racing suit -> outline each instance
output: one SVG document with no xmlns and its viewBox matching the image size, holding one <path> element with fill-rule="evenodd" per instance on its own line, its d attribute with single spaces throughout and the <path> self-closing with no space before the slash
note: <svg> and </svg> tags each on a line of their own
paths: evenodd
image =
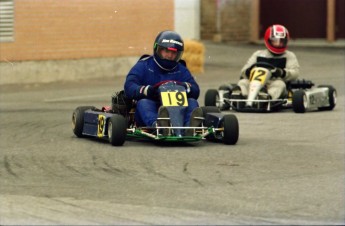
<svg viewBox="0 0 345 226">
<path fill-rule="evenodd" d="M 270 81 L 268 81 L 267 86 L 267 91 L 269 95 L 270 95 L 272 99 L 276 99 L 280 98 L 283 93 L 285 92 L 286 88 L 286 82 L 288 82 L 297 79 L 299 75 L 299 64 L 297 59 L 294 53 L 290 51 L 285 51 L 285 53 L 278 55 L 273 54 L 266 49 L 264 50 L 259 50 L 253 53 L 244 66 L 241 71 L 241 75 L 240 80 L 237 85 L 240 87 L 242 95 L 246 96 L 248 95 L 249 83 L 248 77 L 246 74 L 246 70 L 255 63 L 260 62 L 264 62 L 269 63 L 278 68 L 285 69 L 281 77 L 272 77 Z"/>
<path fill-rule="evenodd" d="M 199 107 L 197 100 L 200 94 L 200 90 L 198 85 L 190 72 L 180 61 L 175 68 L 169 71 L 164 70 L 158 66 L 154 60 L 153 56 L 143 56 L 131 69 L 128 74 L 124 85 L 124 89 L 126 96 L 137 101 L 136 106 L 135 119 L 137 124 L 141 126 L 152 126 L 156 122 L 158 115 L 158 108 L 162 105 L 158 98 L 149 97 L 140 92 L 143 86 L 151 85 L 152 86 L 160 82 L 170 80 L 184 83 L 186 82 L 190 84 L 189 93 L 187 89 L 187 94 L 188 106 L 185 110 L 184 125 L 189 126 L 190 115 L 195 108 Z"/>
</svg>

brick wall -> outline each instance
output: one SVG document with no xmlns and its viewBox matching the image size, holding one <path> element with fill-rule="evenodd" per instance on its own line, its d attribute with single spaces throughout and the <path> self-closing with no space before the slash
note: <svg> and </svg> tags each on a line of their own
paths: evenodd
<svg viewBox="0 0 345 226">
<path fill-rule="evenodd" d="M 251 8 L 252 0 L 201 0 L 201 38 L 205 40 L 212 40 L 214 36 L 217 31 L 217 4 L 220 11 L 220 33 L 222 41 L 250 41 L 250 30 Z"/>
<path fill-rule="evenodd" d="M 200 17 L 201 15 L 200 21 L 201 25 L 200 26 L 200 36 L 202 40 L 212 40 L 214 35 L 217 31 L 216 26 L 216 11 L 217 9 L 216 4 L 216 0 L 201 0 L 200 11 Z"/>
<path fill-rule="evenodd" d="M 159 31 L 167 29 L 174 29 L 174 0 L 122 0 L 26 0 L 24 1 L 15 1 L 15 42 L 0 42 L 0 61 L 50 60 L 90 58 L 128 56 L 140 55 L 146 53 L 152 53 L 152 48 L 154 39 Z"/>
<path fill-rule="evenodd" d="M 222 36 L 222 40 L 227 41 L 248 41 L 250 37 L 250 14 L 251 0 L 227 0 L 222 7 L 221 18 L 222 23 L 221 32 Z"/>
</svg>

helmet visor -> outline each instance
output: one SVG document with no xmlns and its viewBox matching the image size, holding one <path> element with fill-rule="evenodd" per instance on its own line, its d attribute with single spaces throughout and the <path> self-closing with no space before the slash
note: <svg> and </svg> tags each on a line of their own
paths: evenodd
<svg viewBox="0 0 345 226">
<path fill-rule="evenodd" d="M 285 48 L 287 44 L 287 38 L 273 38 L 275 37 L 269 39 L 269 41 L 270 45 L 276 48 Z"/>
<path fill-rule="evenodd" d="M 171 47 L 165 47 L 157 45 L 156 52 L 158 56 L 162 59 L 178 62 L 181 58 L 183 53 L 183 51 L 180 51 L 175 48 Z"/>
</svg>

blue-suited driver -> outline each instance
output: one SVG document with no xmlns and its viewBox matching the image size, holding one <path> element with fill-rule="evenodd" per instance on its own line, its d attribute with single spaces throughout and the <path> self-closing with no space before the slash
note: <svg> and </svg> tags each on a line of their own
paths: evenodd
<svg viewBox="0 0 345 226">
<path fill-rule="evenodd" d="M 178 81 L 185 86 L 187 92 L 188 106 L 185 112 L 185 117 L 184 126 L 198 126 L 196 125 L 191 125 L 190 120 L 193 110 L 199 117 L 202 112 L 197 102 L 200 92 L 199 87 L 192 75 L 185 65 L 180 61 L 184 50 L 184 43 L 180 35 L 172 31 L 164 31 L 159 33 L 155 40 L 153 50 L 153 56 L 143 56 L 132 68 L 127 75 L 124 87 L 126 96 L 137 101 L 135 116 L 135 120 L 139 126 L 156 126 L 158 114 L 167 117 L 167 111 L 162 106 L 160 109 L 161 103 L 157 95 L 157 89 L 153 86 L 160 82 L 168 80 Z M 159 125 L 163 127 L 167 125 Z"/>
</svg>

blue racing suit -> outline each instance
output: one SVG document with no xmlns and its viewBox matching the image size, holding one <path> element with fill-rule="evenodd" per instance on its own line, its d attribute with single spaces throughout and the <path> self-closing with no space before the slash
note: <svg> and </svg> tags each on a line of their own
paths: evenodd
<svg viewBox="0 0 345 226">
<path fill-rule="evenodd" d="M 200 89 L 189 70 L 180 62 L 173 70 L 167 71 L 160 68 L 154 60 L 153 56 L 144 56 L 132 67 L 127 76 L 124 86 L 124 90 L 127 97 L 131 99 L 137 100 L 136 106 L 135 119 L 138 126 L 152 126 L 157 119 L 158 113 L 158 109 L 161 105 L 160 99 L 156 98 L 148 97 L 141 93 L 142 87 L 149 85 L 153 86 L 160 82 L 168 80 L 177 81 L 182 83 L 187 82 L 191 85 L 190 90 L 187 94 L 188 102 L 188 106 L 185 113 L 185 117 L 184 125 L 189 126 L 190 115 L 195 108 L 199 106 L 197 100 L 200 94 Z"/>
</svg>

